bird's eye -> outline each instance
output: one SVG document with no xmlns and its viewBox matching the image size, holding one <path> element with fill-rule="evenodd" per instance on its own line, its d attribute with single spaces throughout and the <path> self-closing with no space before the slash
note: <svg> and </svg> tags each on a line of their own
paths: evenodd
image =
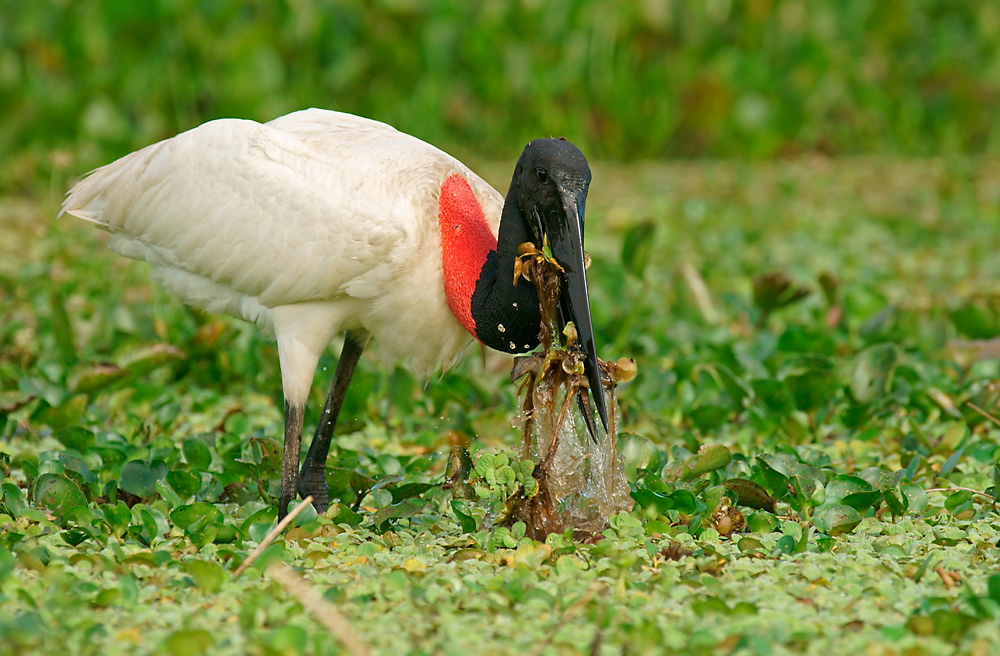
<svg viewBox="0 0 1000 656">
<path fill-rule="evenodd" d="M 547 173 L 544 169 L 538 168 L 535 170 L 536 178 L 543 184 L 548 184 L 549 178 Z"/>
</svg>

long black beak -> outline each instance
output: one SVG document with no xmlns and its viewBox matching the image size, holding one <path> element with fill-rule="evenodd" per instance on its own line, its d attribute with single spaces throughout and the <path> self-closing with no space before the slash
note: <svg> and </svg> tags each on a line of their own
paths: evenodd
<svg viewBox="0 0 1000 656">
<path fill-rule="evenodd" d="M 586 191 L 584 187 L 577 189 L 566 189 L 560 192 L 565 212 L 565 223 L 558 221 L 548 221 L 548 245 L 553 257 L 566 272 L 563 291 L 560 297 L 560 309 L 564 323 L 573 322 L 577 331 L 579 343 L 585 354 L 584 366 L 593 399 L 604 428 L 608 430 L 608 412 L 600 373 L 592 323 L 587 283 L 583 239 L 583 232 Z M 590 414 L 586 419 L 593 438 L 597 439 Z"/>
</svg>

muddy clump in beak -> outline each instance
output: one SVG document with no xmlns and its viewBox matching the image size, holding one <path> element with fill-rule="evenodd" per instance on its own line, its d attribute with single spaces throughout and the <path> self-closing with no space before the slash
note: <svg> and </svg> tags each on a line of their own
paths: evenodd
<svg viewBox="0 0 1000 656">
<path fill-rule="evenodd" d="M 627 357 L 614 362 L 597 361 L 603 390 L 591 390 L 585 367 L 586 353 L 579 343 L 577 330 L 572 322 L 563 325 L 559 309 L 563 277 L 561 266 L 530 244 L 524 244 L 515 271 L 517 282 L 534 284 L 538 292 L 542 319 L 541 353 L 516 357 L 511 374 L 512 383 L 521 380 L 518 396 L 520 410 L 515 423 L 522 430 L 520 457 L 535 462 L 533 474 L 539 489 L 533 496 L 519 496 L 510 504 L 504 523 L 525 522 L 527 536 L 540 540 L 551 533 L 561 533 L 570 528 L 580 537 L 603 531 L 608 525 L 608 517 L 633 505 L 621 458 L 617 451 L 617 426 L 620 414 L 615 398 L 615 385 L 632 379 L 636 373 L 635 362 Z M 591 397 L 605 399 L 610 410 L 607 431 L 599 420 L 595 423 Z"/>
</svg>

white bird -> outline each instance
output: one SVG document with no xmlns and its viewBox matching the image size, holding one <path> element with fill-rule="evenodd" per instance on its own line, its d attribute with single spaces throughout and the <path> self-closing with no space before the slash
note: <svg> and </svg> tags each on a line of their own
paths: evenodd
<svg viewBox="0 0 1000 656">
<path fill-rule="evenodd" d="M 223 312 L 258 324 L 276 336 L 285 402 L 284 452 L 279 513 L 282 517 L 296 492 L 313 495 L 321 512 L 329 503 L 324 472 L 334 425 L 359 356 L 372 336 L 387 353 L 426 371 L 452 362 L 475 337 L 490 348 L 513 353 L 529 351 L 539 343 L 540 314 L 533 284 L 514 285 L 514 264 L 520 243 L 547 244 L 566 274 L 561 306 L 564 321 L 574 321 L 580 336 L 592 395 L 605 428 L 607 413 L 597 367 L 584 267 L 583 237 L 584 205 L 591 174 L 585 156 L 565 139 L 539 139 L 528 144 L 518 161 L 506 199 L 463 164 L 434 147 L 382 123 L 342 113 L 309 108 L 265 123 L 232 119 L 215 120 L 128 155 L 89 174 L 69 191 L 61 211 L 91 222 L 110 233 L 109 247 L 121 255 L 151 263 L 154 277 L 188 304 L 212 312 Z M 346 330 L 346 339 L 327 401 L 300 476 L 298 470 L 304 409 L 319 358 L 334 336 Z"/>
</svg>

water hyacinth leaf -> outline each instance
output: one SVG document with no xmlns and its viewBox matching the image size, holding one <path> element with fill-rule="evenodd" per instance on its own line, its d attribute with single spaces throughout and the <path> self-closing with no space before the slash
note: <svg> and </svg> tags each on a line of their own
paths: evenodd
<svg viewBox="0 0 1000 656">
<path fill-rule="evenodd" d="M 795 538 L 789 535 L 783 535 L 777 542 L 774 551 L 779 554 L 788 555 L 795 553 L 796 543 Z"/>
<path fill-rule="evenodd" d="M 922 512 L 927 507 L 928 501 L 928 495 L 922 486 L 911 483 L 904 483 L 899 486 L 900 491 L 906 498 L 906 502 L 910 510 L 916 513 Z"/>
<path fill-rule="evenodd" d="M 374 515 L 372 519 L 373 525 L 383 531 L 387 523 L 401 519 L 407 519 L 419 514 L 428 504 L 428 500 L 408 499 L 396 504 L 380 508 Z"/>
<path fill-rule="evenodd" d="M 827 502 L 835 501 L 843 498 L 850 494 L 862 492 L 869 492 L 873 491 L 872 485 L 867 481 L 859 477 L 843 474 L 839 474 L 830 479 L 826 486 L 826 494 Z"/>
<path fill-rule="evenodd" d="M 74 507 L 88 504 L 86 498 L 76 483 L 68 477 L 62 474 L 48 473 L 41 475 L 35 482 L 33 489 L 33 497 L 36 505 L 49 510 L 60 518 L 67 517 Z"/>
<path fill-rule="evenodd" d="M 252 437 L 250 442 L 255 458 L 260 467 L 260 472 L 262 476 L 272 477 L 279 474 L 283 457 L 283 444 L 274 438 L 266 437 Z"/>
<path fill-rule="evenodd" d="M 909 502 L 908 498 L 901 490 L 898 486 L 883 487 L 881 491 L 884 500 L 891 513 L 895 516 L 900 516 L 906 513 L 909 507 Z"/>
<path fill-rule="evenodd" d="M 192 654 L 209 653 L 215 645 L 215 639 L 208 631 L 201 629 L 180 629 L 170 634 L 162 643 L 161 650 L 170 656 L 188 656 Z"/>
<path fill-rule="evenodd" d="M 349 526 L 358 526 L 364 521 L 364 517 L 360 514 L 356 512 L 349 506 L 341 504 L 333 504 L 328 510 L 326 514 L 334 519 L 337 524 L 345 524 Z"/>
<path fill-rule="evenodd" d="M 756 533 L 769 533 L 775 531 L 778 526 L 778 520 L 772 513 L 766 512 L 753 512 L 747 518 L 747 526 L 750 531 Z"/>
<path fill-rule="evenodd" d="M 828 508 L 814 518 L 814 522 L 817 528 L 831 536 L 835 536 L 852 532 L 860 523 L 862 518 L 858 511 L 849 506 L 843 505 L 836 505 Z"/>
<path fill-rule="evenodd" d="M 656 223 L 646 220 L 629 227 L 624 234 L 622 243 L 621 260 L 632 275 L 641 278 L 647 267 L 652 246 L 654 242 L 656 231 Z"/>
<path fill-rule="evenodd" d="M 80 394 L 53 406 L 42 400 L 33 414 L 32 419 L 37 422 L 57 430 L 76 425 L 80 423 L 87 406 L 88 400 L 86 395 Z"/>
<path fill-rule="evenodd" d="M 775 513 L 775 499 L 769 495 L 765 489 L 756 483 L 748 479 L 740 478 L 735 478 L 725 481 L 723 484 L 738 496 L 738 504 L 752 508 L 765 510 L 771 513 Z"/>
<path fill-rule="evenodd" d="M 856 359 L 850 385 L 853 398 L 859 403 L 864 404 L 872 403 L 885 395 L 890 387 L 893 374 L 899 361 L 899 351 L 895 344 L 885 343 L 869 347 L 860 353 Z"/>
<path fill-rule="evenodd" d="M 842 382 L 837 375 L 837 367 L 833 360 L 825 356 L 817 355 L 801 356 L 787 367 L 783 380 L 790 394 L 796 409 L 805 412 L 812 412 L 826 406 L 836 395 L 842 386 Z"/>
<path fill-rule="evenodd" d="M 52 333 L 61 361 L 72 364 L 77 358 L 77 351 L 73 331 L 66 308 L 64 297 L 57 288 L 53 288 L 49 295 L 50 323 Z"/>
<path fill-rule="evenodd" d="M 76 457 L 62 452 L 59 456 L 59 461 L 62 465 L 66 475 L 72 478 L 81 485 L 81 490 L 86 485 L 97 485 L 98 481 L 96 476 L 82 459 Z"/>
<path fill-rule="evenodd" d="M 174 525 L 183 530 L 188 531 L 188 529 L 195 530 L 206 525 L 218 523 L 222 521 L 222 513 L 214 505 L 202 502 L 198 502 L 193 504 L 177 507 L 170 514 L 170 518 Z"/>
<path fill-rule="evenodd" d="M 203 441 L 196 439 L 185 439 L 182 444 L 182 450 L 185 460 L 192 469 L 200 471 L 205 471 L 210 467 L 212 459 L 211 453 L 209 448 Z"/>
<path fill-rule="evenodd" d="M 703 404 L 698 406 L 690 411 L 689 416 L 692 422 L 697 429 L 703 433 L 709 433 L 714 431 L 724 424 L 729 416 L 730 410 L 717 405 L 707 404 Z"/>
<path fill-rule="evenodd" d="M 191 577 L 196 586 L 208 593 L 214 593 L 220 588 L 225 579 L 225 573 L 221 566 L 216 562 L 212 561 L 191 559 L 184 563 L 184 569 Z"/>
<path fill-rule="evenodd" d="M 122 357 L 119 361 L 120 366 L 127 370 L 131 375 L 142 376 L 166 364 L 184 359 L 186 356 L 182 350 L 173 345 L 161 343 L 135 350 Z"/>
<path fill-rule="evenodd" d="M 331 499 L 338 499 L 345 502 L 354 503 L 362 498 L 376 485 L 376 481 L 352 469 L 337 467 L 326 467 L 325 476 Z"/>
<path fill-rule="evenodd" d="M 166 464 L 158 460 L 148 463 L 133 459 L 123 466 L 121 476 L 118 484 L 119 488 L 135 496 L 142 498 L 148 498 L 156 494 L 156 482 L 164 478 L 167 474 Z"/>
<path fill-rule="evenodd" d="M 468 533 L 474 533 L 477 529 L 477 523 L 474 517 L 469 513 L 468 502 L 456 499 L 451 501 L 451 507 L 463 532 Z"/>
<path fill-rule="evenodd" d="M 752 397 L 753 392 L 751 387 L 726 366 L 719 364 L 712 365 L 712 367 L 718 375 L 719 380 L 737 408 L 742 408 L 744 404 L 745 399 Z"/>
<path fill-rule="evenodd" d="M 693 493 L 687 490 L 680 489 L 671 493 L 669 496 L 674 505 L 675 509 L 684 514 L 692 514 L 697 510 L 698 502 Z"/>
<path fill-rule="evenodd" d="M 987 581 L 987 593 L 990 599 L 992 599 L 995 603 L 1000 604 L 1000 574 L 992 574 Z"/>
<path fill-rule="evenodd" d="M 200 475 L 194 472 L 186 470 L 172 470 L 166 474 L 166 481 L 181 499 L 187 499 L 195 495 L 201 490 L 202 484 L 202 480 Z"/>
<path fill-rule="evenodd" d="M 696 454 L 685 464 L 682 476 L 682 480 L 690 480 L 706 473 L 726 467 L 731 462 L 731 453 L 726 446 L 718 444 L 707 444 L 701 446 Z"/>
<path fill-rule="evenodd" d="M 757 457 L 756 461 L 772 494 L 778 499 L 784 498 L 790 493 L 788 477 L 788 471 L 784 464 L 772 456 L 765 454 Z"/>
<path fill-rule="evenodd" d="M 132 514 L 127 505 L 120 501 L 114 504 L 106 504 L 100 507 L 105 522 L 115 534 L 118 534 L 126 528 L 132 519 Z"/>
<path fill-rule="evenodd" d="M 662 513 L 674 507 L 674 502 L 668 495 L 657 492 L 644 487 L 636 487 L 634 486 L 631 491 L 631 496 L 641 508 L 653 509 L 656 513 Z"/>
<path fill-rule="evenodd" d="M 957 330 L 966 337 L 977 340 L 988 340 L 1000 334 L 1000 321 L 997 314 L 980 299 L 970 299 L 950 313 L 950 319 Z"/>
<path fill-rule="evenodd" d="M 884 469 L 877 467 L 868 467 L 857 473 L 858 477 L 869 483 L 873 489 L 879 489 L 883 487 L 895 485 L 902 479 L 904 472 L 901 470 L 894 472 L 890 472 Z"/>
<path fill-rule="evenodd" d="M 770 272 L 756 276 L 753 280 L 753 297 L 754 303 L 765 316 L 778 309 L 788 306 L 805 298 L 811 293 L 809 289 L 797 286 L 784 272 Z"/>
<path fill-rule="evenodd" d="M 392 496 L 392 503 L 397 503 L 408 498 L 417 497 L 435 486 L 428 483 L 404 483 L 404 484 L 391 487 L 388 489 Z"/>
<path fill-rule="evenodd" d="M 939 472 L 939 476 L 945 476 L 951 473 L 955 468 L 963 455 L 964 449 L 958 449 L 943 463 Z"/>
<path fill-rule="evenodd" d="M 98 362 L 83 365 L 75 369 L 70 375 L 67 381 L 67 387 L 73 394 L 88 394 L 107 387 L 123 379 L 129 375 L 129 371 L 112 363 Z"/>
<path fill-rule="evenodd" d="M 752 383 L 755 398 L 769 415 L 776 418 L 783 418 L 795 410 L 795 404 L 786 382 L 773 379 L 756 379 Z"/>
<path fill-rule="evenodd" d="M 967 490 L 960 490 L 949 495 L 945 501 L 945 508 L 953 514 L 961 510 L 963 506 L 971 500 L 973 493 Z"/>
<path fill-rule="evenodd" d="M 840 503 L 844 505 L 852 508 L 859 512 L 864 512 L 883 499 L 883 493 L 879 491 L 868 491 L 866 492 L 857 492 L 846 495 L 840 499 Z"/>
</svg>

